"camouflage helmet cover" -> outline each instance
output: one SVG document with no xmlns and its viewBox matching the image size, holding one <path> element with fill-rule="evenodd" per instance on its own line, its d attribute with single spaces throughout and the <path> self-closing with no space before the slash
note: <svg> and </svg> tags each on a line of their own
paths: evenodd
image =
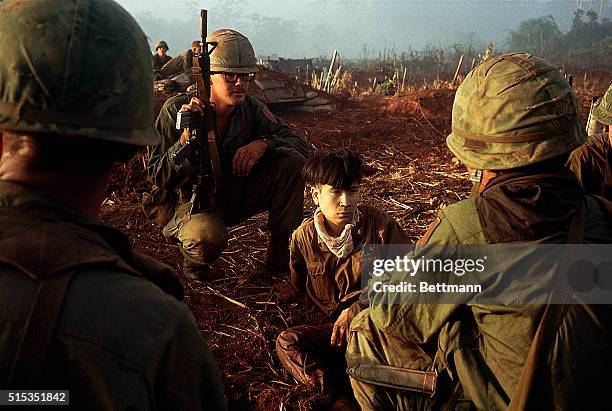
<svg viewBox="0 0 612 411">
<path fill-rule="evenodd" d="M 248 38 L 235 30 L 227 29 L 220 29 L 211 33 L 207 38 L 207 42 L 216 42 L 217 46 L 210 55 L 210 66 L 212 72 L 250 73 L 256 72 L 256 61 L 253 48 Z"/>
<path fill-rule="evenodd" d="M 473 169 L 484 170 L 500 170 L 516 168 L 546 160 L 569 152 L 584 142 L 587 137 L 579 122 L 577 98 L 571 87 L 557 69 L 542 59 L 529 54 L 513 53 L 488 59 L 468 74 L 456 93 L 452 114 L 452 132 L 447 139 L 447 145 L 460 161 Z"/>
<path fill-rule="evenodd" d="M 104 0 L 69 0 L 58 2 L 54 0 L 8 1 L 0 3 L 0 43 L 7 45 L 0 54 L 0 129 L 36 133 L 55 133 L 69 136 L 84 137 L 136 145 L 158 144 L 159 136 L 153 125 L 153 96 L 151 58 L 146 37 L 134 19 L 115 2 Z"/>
<path fill-rule="evenodd" d="M 596 120 L 607 125 L 612 125 L 612 84 L 610 84 L 603 98 L 598 101 L 594 107 L 592 114 Z"/>
<path fill-rule="evenodd" d="M 155 51 L 156 50 L 163 47 L 164 48 L 167 50 L 170 50 L 167 43 L 163 40 L 160 40 L 156 43 L 155 47 Z"/>
</svg>

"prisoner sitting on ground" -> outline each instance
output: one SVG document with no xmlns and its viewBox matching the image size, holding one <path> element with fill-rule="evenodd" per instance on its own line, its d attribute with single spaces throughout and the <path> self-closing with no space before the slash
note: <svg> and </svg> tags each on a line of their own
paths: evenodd
<svg viewBox="0 0 612 411">
<path fill-rule="evenodd" d="M 304 180 L 313 185 L 311 189 L 312 198 L 317 207 L 312 218 L 307 218 L 292 235 L 290 250 L 291 279 L 277 289 L 281 300 L 301 299 L 308 295 L 329 317 L 330 323 L 322 325 L 301 325 L 284 330 L 277 338 L 277 353 L 285 368 L 301 383 L 315 382 L 321 390 L 323 403 L 332 403 L 338 409 L 352 409 L 350 388 L 345 370 L 344 351 L 347 342 L 348 328 L 353 318 L 362 308 L 359 302 L 361 291 L 361 261 L 363 244 L 381 244 L 404 243 L 409 240 L 397 223 L 386 212 L 370 206 L 360 205 L 359 186 L 363 176 L 363 167 L 359 156 L 351 151 L 326 154 L 317 154 L 308 160 L 303 170 Z"/>
<path fill-rule="evenodd" d="M 575 174 L 587 193 L 602 196 L 608 200 L 612 201 L 612 170 L 611 166 L 612 160 L 612 83 L 601 100 L 597 102 L 592 112 L 595 121 L 604 125 L 603 132 L 588 137 L 588 139 L 584 144 L 573 151 L 568 161 L 567 165 Z"/>
<path fill-rule="evenodd" d="M 169 267 L 131 250 L 129 239 L 120 232 L 96 221 L 115 161 L 127 161 L 139 147 L 159 143 L 159 136 L 153 125 L 153 107 L 151 59 L 146 37 L 134 19 L 116 2 L 105 0 L 58 1 L 54 0 L 22 1 L 8 0 L 0 3 L 0 43 L 13 45 L 0 54 L 0 182 L 0 389 L 70 390 L 67 396 L 54 395 L 76 410 L 129 410 L 142 409 L 227 410 L 215 360 L 187 306 L 181 302 L 183 291 L 178 275 Z M 40 405 L 46 405 L 50 398 L 39 393 Z"/>
<path fill-rule="evenodd" d="M 300 173 L 308 151 L 308 144 L 299 137 L 262 103 L 247 95 L 249 84 L 254 79 L 256 70 L 254 51 L 248 39 L 235 30 L 222 29 L 212 32 L 207 40 L 218 44 L 210 56 L 211 80 L 211 103 L 215 106 L 216 144 L 219 151 L 222 180 L 214 195 L 209 195 L 208 188 L 202 183 L 195 194 L 198 199 L 210 199 L 208 208 L 191 210 L 192 190 L 198 179 L 199 165 L 207 159 L 203 156 L 177 163 L 173 155 L 187 143 L 189 129 L 177 130 L 175 126 L 178 111 L 191 112 L 194 117 L 201 116 L 203 104 L 198 98 L 180 94 L 168 100 L 164 105 L 156 121 L 156 126 L 162 137 L 162 142 L 152 152 L 148 170 L 155 185 L 165 192 L 161 197 L 170 198 L 176 189 L 179 194 L 175 205 L 161 222 L 164 236 L 180 243 L 184 261 L 183 272 L 188 278 L 202 280 L 210 279 L 214 274 L 210 266 L 221 254 L 228 242 L 227 226 L 234 225 L 260 212 L 269 211 L 268 225 L 271 235 L 266 255 L 266 267 L 272 271 L 288 271 L 289 252 L 288 247 L 290 233 L 298 226 L 303 218 L 304 183 Z"/>
<path fill-rule="evenodd" d="M 453 378 L 457 395 L 463 387 L 465 399 L 479 410 L 553 410 L 598 409 L 607 402 L 612 379 L 608 364 L 612 363 L 612 313 L 610 305 L 587 305 L 569 295 L 566 304 L 511 304 L 487 305 L 470 302 L 466 304 L 447 303 L 449 295 L 414 293 L 420 303 L 407 303 L 399 295 L 376 293 L 373 287 L 369 292 L 370 308 L 361 312 L 351 323 L 351 335 L 346 357 L 353 388 L 362 410 L 381 410 L 456 409 L 448 376 Z M 575 176 L 563 166 L 570 152 L 585 141 L 585 134 L 579 120 L 577 99 L 571 87 L 556 69 L 544 60 L 528 54 L 508 54 L 488 59 L 468 74 L 456 93 L 452 115 L 452 131 L 447 140 L 448 147 L 459 160 L 466 164 L 475 183 L 472 197 L 443 209 L 420 242 L 420 247 L 413 259 L 432 258 L 426 251 L 436 246 L 443 256 L 454 256 L 460 245 L 527 243 L 528 254 L 514 254 L 492 266 L 493 270 L 527 262 L 534 278 L 529 282 L 513 282 L 525 300 L 547 302 L 554 284 L 564 281 L 567 267 L 558 259 L 551 264 L 535 251 L 537 244 L 608 244 L 612 239 L 612 203 L 586 195 Z M 496 277 L 482 287 L 500 287 L 495 295 L 506 298 L 503 278 L 510 284 L 512 277 Z M 393 283 L 410 280 L 409 274 L 397 272 L 391 276 Z M 511 271 L 501 271 L 502 276 L 515 276 Z"/>
</svg>

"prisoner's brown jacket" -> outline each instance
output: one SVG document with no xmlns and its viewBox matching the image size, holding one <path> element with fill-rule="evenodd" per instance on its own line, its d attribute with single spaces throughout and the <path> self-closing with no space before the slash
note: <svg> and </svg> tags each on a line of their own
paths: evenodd
<svg viewBox="0 0 612 411">
<path fill-rule="evenodd" d="M 339 258 L 331 252 L 317 234 L 312 217 L 305 220 L 293 234 L 291 242 L 290 255 L 291 284 L 297 297 L 306 294 L 328 315 L 333 319 L 339 314 L 341 310 L 349 307 L 356 312 L 360 311 L 358 300 L 361 289 L 361 261 L 363 244 L 403 244 L 409 241 L 405 233 L 394 219 L 385 212 L 376 208 L 366 205 L 357 207 L 362 213 L 360 221 L 352 231 L 354 249 L 347 257 Z"/>
</svg>

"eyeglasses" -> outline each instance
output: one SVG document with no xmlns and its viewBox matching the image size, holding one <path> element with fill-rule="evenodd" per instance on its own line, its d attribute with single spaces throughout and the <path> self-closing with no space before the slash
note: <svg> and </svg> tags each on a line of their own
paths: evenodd
<svg viewBox="0 0 612 411">
<path fill-rule="evenodd" d="M 255 78 L 256 73 L 239 73 L 217 72 L 211 72 L 211 74 L 222 74 L 224 77 L 225 81 L 232 83 L 236 83 L 237 82 L 239 78 L 243 81 L 248 82 L 252 82 Z"/>
</svg>

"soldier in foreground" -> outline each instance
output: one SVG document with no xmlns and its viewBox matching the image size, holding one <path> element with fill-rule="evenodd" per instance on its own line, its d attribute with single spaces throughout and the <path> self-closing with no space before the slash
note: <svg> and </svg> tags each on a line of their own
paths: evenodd
<svg viewBox="0 0 612 411">
<path fill-rule="evenodd" d="M 612 160 L 612 83 L 601 100 L 599 100 L 593 108 L 592 115 L 596 121 L 604 124 L 607 128 L 604 132 L 590 136 L 586 142 L 572 153 L 568 161 L 567 165 L 575 174 L 587 193 L 602 196 L 608 200 L 612 201 L 612 170 L 611 166 Z"/>
<path fill-rule="evenodd" d="M 172 205 L 158 221 L 165 237 L 179 242 L 184 261 L 183 272 L 188 278 L 202 280 L 210 279 L 214 274 L 210 265 L 218 258 L 228 242 L 227 226 L 234 225 L 260 212 L 269 211 L 268 225 L 271 235 L 266 256 L 266 266 L 273 271 L 288 271 L 288 250 L 289 234 L 302 222 L 304 184 L 300 173 L 308 151 L 308 144 L 295 134 L 263 104 L 247 95 L 249 84 L 254 80 L 256 69 L 254 51 L 248 39 L 234 30 L 222 29 L 211 33 L 207 40 L 218 44 L 210 56 L 210 102 L 214 107 L 213 130 L 217 136 L 213 140 L 221 159 L 213 165 L 214 180 L 220 180 L 215 194 L 210 194 L 211 187 L 199 182 L 198 169 L 207 160 L 202 156 L 177 162 L 175 154 L 186 145 L 190 135 L 190 129 L 176 129 L 177 112 L 190 112 L 194 118 L 201 118 L 205 102 L 183 93 L 168 100 L 162 108 L 155 125 L 162 136 L 162 143 L 154 148 L 148 167 L 150 177 Z M 203 207 L 194 207 L 197 201 L 204 200 L 208 203 Z M 171 198 L 176 189 L 178 196 Z"/>
<path fill-rule="evenodd" d="M 409 240 L 396 221 L 383 211 L 370 206 L 360 205 L 359 186 L 363 176 L 363 165 L 358 155 L 351 151 L 325 154 L 318 154 L 308 159 L 303 171 L 304 180 L 312 185 L 312 198 L 317 207 L 313 217 L 305 220 L 292 236 L 290 251 L 291 278 L 278 291 L 281 300 L 302 300 L 307 296 L 329 316 L 330 323 L 322 325 L 299 325 L 283 331 L 277 338 L 276 346 L 278 355 L 285 368 L 301 383 L 315 382 L 321 390 L 323 403 L 335 410 L 356 409 L 345 371 L 344 353 L 351 321 L 363 308 L 359 300 L 361 293 L 361 260 L 364 244 L 378 244 L 405 243 Z"/>
<path fill-rule="evenodd" d="M 155 48 L 156 52 L 153 56 L 153 67 L 154 71 L 158 70 L 173 58 L 167 54 L 166 54 L 169 48 L 166 42 L 161 40 L 156 43 Z"/>
<path fill-rule="evenodd" d="M 77 2 L 37 1 L 5 1 L 0 6 L 0 42 L 18 46 L 6 48 L 0 56 L 0 133 L 3 148 L 0 160 L 0 372 L 0 389 L 70 390 L 69 402 L 76 409 L 154 409 L 225 410 L 226 406 L 215 361 L 187 307 L 182 302 L 182 288 L 175 273 L 170 268 L 132 251 L 125 235 L 96 221 L 114 162 L 128 160 L 139 146 L 156 144 L 160 139 L 152 123 L 153 111 L 151 58 L 145 35 L 132 17 L 116 3 L 105 0 L 85 0 Z"/>
<path fill-rule="evenodd" d="M 595 409 L 606 403 L 612 378 L 607 365 L 612 361 L 611 338 L 612 313 L 609 305 L 588 306 L 575 301 L 560 313 L 558 326 L 550 326 L 550 333 L 536 334 L 544 313 L 557 309 L 539 305 L 434 304 L 435 294 L 424 304 L 380 304 L 380 294 L 370 291 L 370 308 L 361 312 L 352 322 L 347 358 L 351 383 L 362 410 L 454 408 L 448 375 L 461 384 L 466 398 L 479 410 L 534 409 Z M 585 195 L 576 178 L 564 165 L 571 150 L 583 143 L 585 135 L 579 121 L 576 98 L 570 86 L 557 70 L 542 59 L 526 54 L 509 54 L 488 59 L 469 74 L 457 91 L 453 107 L 452 134 L 446 139 L 450 150 L 466 165 L 476 183 L 471 197 L 444 209 L 420 241 L 422 249 L 436 245 L 451 247 L 468 244 L 531 243 L 609 243 L 612 239 L 612 218 L 609 201 Z M 551 338 L 550 345 L 532 347 L 533 335 Z M 536 348 L 542 351 L 539 362 L 528 360 L 528 353 Z M 538 294 L 542 284 L 526 285 L 524 292 Z M 431 383 L 439 376 L 437 387 Z M 434 395 L 423 394 L 426 388 Z M 526 378 L 537 373 L 538 378 Z"/>
</svg>

